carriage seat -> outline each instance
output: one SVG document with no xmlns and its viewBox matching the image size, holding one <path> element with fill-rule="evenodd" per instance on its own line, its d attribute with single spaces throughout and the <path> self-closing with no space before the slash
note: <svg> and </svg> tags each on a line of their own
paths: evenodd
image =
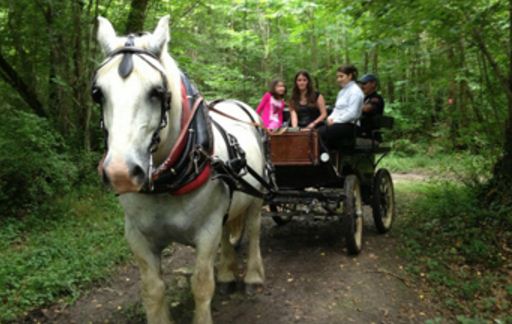
<svg viewBox="0 0 512 324">
<path fill-rule="evenodd" d="M 389 116 L 377 115 L 379 116 L 362 117 L 360 121 L 361 125 L 355 140 L 355 148 L 358 149 L 369 150 L 374 149 L 378 147 L 382 141 L 382 129 L 392 129 L 394 125 L 394 118 Z"/>
<path fill-rule="evenodd" d="M 360 134 L 358 134 L 358 137 L 367 138 L 377 140 L 380 142 L 383 140 L 381 139 L 382 133 L 382 129 L 392 129 L 394 124 L 394 118 L 389 116 L 379 115 L 375 116 L 371 116 L 365 117 L 366 116 L 361 117 L 360 122 Z"/>
</svg>

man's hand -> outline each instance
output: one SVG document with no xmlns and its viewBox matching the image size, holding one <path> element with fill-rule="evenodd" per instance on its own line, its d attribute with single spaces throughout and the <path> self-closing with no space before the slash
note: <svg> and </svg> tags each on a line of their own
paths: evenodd
<svg viewBox="0 0 512 324">
<path fill-rule="evenodd" d="M 334 124 L 334 120 L 332 118 L 328 118 L 327 120 L 327 124 L 328 126 L 332 126 Z"/>
</svg>

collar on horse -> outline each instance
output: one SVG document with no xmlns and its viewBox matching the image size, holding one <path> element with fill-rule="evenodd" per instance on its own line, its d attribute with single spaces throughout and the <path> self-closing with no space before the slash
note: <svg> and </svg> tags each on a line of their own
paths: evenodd
<svg viewBox="0 0 512 324">
<path fill-rule="evenodd" d="M 146 193 L 156 193 L 169 192 L 175 195 L 180 195 L 190 192 L 199 187 L 209 179 L 211 172 L 210 157 L 213 152 L 213 138 L 212 129 L 207 109 L 202 98 L 197 90 L 182 72 L 181 77 L 182 114 L 180 134 L 177 141 L 171 150 L 168 157 L 161 165 L 154 169 L 152 163 L 152 155 L 155 151 L 160 141 L 160 132 L 167 124 L 167 119 L 171 104 L 171 96 L 168 89 L 167 79 L 163 67 L 155 62 L 160 63 L 160 59 L 148 50 L 134 48 L 134 36 L 130 34 L 124 46 L 111 52 L 106 60 L 97 68 L 95 73 L 118 55 L 123 55 L 122 60 L 118 68 L 119 75 L 123 78 L 127 78 L 133 70 L 133 55 L 136 55 L 160 73 L 162 80 L 162 85 L 159 91 L 161 102 L 161 121 L 159 126 L 152 135 L 151 143 L 148 149 L 151 157 L 149 183 L 140 191 Z M 92 89 L 93 100 L 101 106 L 102 102 L 101 90 L 96 86 L 94 77 Z M 105 142 L 105 150 L 107 150 L 108 134 L 103 122 L 103 111 L 101 111 L 100 125 L 104 132 Z"/>
<path fill-rule="evenodd" d="M 171 150 L 167 158 L 151 175 L 151 184 L 143 191 L 156 193 L 165 192 L 169 192 L 175 195 L 180 195 L 190 192 L 199 187 L 209 179 L 211 172 L 210 156 L 213 154 L 213 138 L 211 122 L 208 113 L 207 107 L 199 93 L 186 76 L 181 74 L 182 109 L 181 130 L 177 141 Z"/>
</svg>

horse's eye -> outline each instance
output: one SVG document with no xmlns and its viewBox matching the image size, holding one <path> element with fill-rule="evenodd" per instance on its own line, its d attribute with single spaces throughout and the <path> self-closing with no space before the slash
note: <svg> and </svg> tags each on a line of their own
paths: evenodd
<svg viewBox="0 0 512 324">
<path fill-rule="evenodd" d="M 95 103 L 100 105 L 102 104 L 104 100 L 104 96 L 103 93 L 99 87 L 95 86 L 92 89 L 91 94 L 92 98 Z"/>
<path fill-rule="evenodd" d="M 165 91 L 163 88 L 164 87 L 153 87 L 149 93 L 149 96 L 150 100 L 160 100 L 164 97 Z"/>
</svg>

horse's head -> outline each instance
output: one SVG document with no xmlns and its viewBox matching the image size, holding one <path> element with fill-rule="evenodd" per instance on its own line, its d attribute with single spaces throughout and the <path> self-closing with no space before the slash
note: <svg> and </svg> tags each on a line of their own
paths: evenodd
<svg viewBox="0 0 512 324">
<path fill-rule="evenodd" d="M 118 37 L 112 25 L 107 19 L 100 17 L 97 37 L 100 45 L 107 57 L 96 73 L 92 90 L 93 98 L 102 108 L 102 122 L 106 138 L 107 153 L 99 167 L 105 181 L 109 183 L 117 193 L 138 192 L 150 180 L 153 160 L 157 163 L 165 158 L 163 151 L 168 149 L 167 139 L 175 137 L 173 129 L 176 125 L 175 121 L 181 105 L 181 98 L 179 90 L 179 71 L 174 62 L 167 52 L 167 44 L 169 40 L 169 16 L 161 18 L 154 32 L 136 36 Z M 160 143 L 160 138 L 165 138 L 164 143 Z"/>
</svg>

